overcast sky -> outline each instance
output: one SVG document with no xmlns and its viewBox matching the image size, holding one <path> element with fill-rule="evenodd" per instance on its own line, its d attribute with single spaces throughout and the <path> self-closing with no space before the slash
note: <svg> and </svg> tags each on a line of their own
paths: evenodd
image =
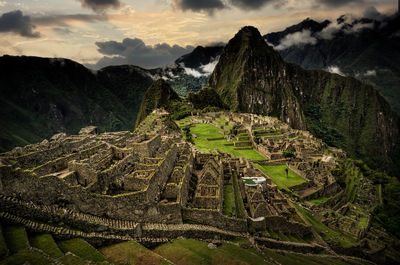
<svg viewBox="0 0 400 265">
<path fill-rule="evenodd" d="M 159 66 L 171 62 L 181 55 L 190 52 L 195 46 L 228 41 L 242 26 L 249 25 L 257 27 L 262 34 L 283 29 L 308 17 L 318 20 L 334 19 L 343 14 L 361 15 L 366 8 L 373 6 L 381 13 L 394 13 L 397 7 L 397 0 L 144 0 L 0 0 L 0 54 L 21 55 L 30 55 L 46 57 L 62 57 L 69 58 L 84 64 L 97 64 L 101 65 L 131 63 L 148 68 Z"/>
</svg>

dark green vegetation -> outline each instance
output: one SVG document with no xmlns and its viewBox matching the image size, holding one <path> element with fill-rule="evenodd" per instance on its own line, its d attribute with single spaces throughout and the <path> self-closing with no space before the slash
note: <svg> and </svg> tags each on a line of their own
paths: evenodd
<svg viewBox="0 0 400 265">
<path fill-rule="evenodd" d="M 55 242 L 53 238 L 50 234 L 42 234 L 30 238 L 29 241 L 31 246 L 42 250 L 53 258 L 59 258 L 63 256 L 63 252 L 60 249 Z"/>
<path fill-rule="evenodd" d="M 146 91 L 144 95 L 136 121 L 136 127 L 156 108 L 164 108 L 168 109 L 167 107 L 168 105 L 177 104 L 177 103 L 173 101 L 181 101 L 179 97 L 176 93 L 170 86 L 167 82 L 162 79 L 159 79 L 150 86 Z"/>
<path fill-rule="evenodd" d="M 20 57 L 2 56 L 0 60 L 1 105 L 0 112 L 0 152 L 9 150 L 15 146 L 23 146 L 34 142 L 38 142 L 58 132 L 66 132 L 70 134 L 76 134 L 80 128 L 90 125 L 97 125 L 100 131 L 115 131 L 132 129 L 140 104 L 142 96 L 152 81 L 139 67 L 129 66 L 116 66 L 104 68 L 95 74 L 78 63 L 65 59 L 52 59 L 32 57 Z"/>
<path fill-rule="evenodd" d="M 58 245 L 61 250 L 65 253 L 70 252 L 81 258 L 85 260 L 89 260 L 95 262 L 101 262 L 106 261 L 106 260 L 102 254 L 92 246 L 84 240 L 79 238 L 75 238 L 77 239 L 74 239 L 63 241 L 58 242 Z"/>
<path fill-rule="evenodd" d="M 244 27 L 228 43 L 209 81 L 209 86 L 217 91 L 223 102 L 234 111 L 254 113 L 278 117 L 298 129 L 308 129 L 315 135 L 321 138 L 329 144 L 342 148 L 354 157 L 360 158 L 374 168 L 379 168 L 394 174 L 400 173 L 398 160 L 400 156 L 399 147 L 399 119 L 385 100 L 372 86 L 364 84 L 353 78 L 348 78 L 322 71 L 312 70 L 305 70 L 295 64 L 285 63 L 278 53 L 265 43 L 258 30 L 252 27 Z"/>
<path fill-rule="evenodd" d="M 187 95 L 187 100 L 192 103 L 194 108 L 199 109 L 203 109 L 209 107 L 214 107 L 222 109 L 224 108 L 224 105 L 220 98 L 218 94 L 215 90 L 208 87 L 205 87 L 195 93 L 191 92 Z"/>
<path fill-rule="evenodd" d="M 339 30 L 331 38 L 327 39 L 321 38 L 318 34 L 332 22 L 329 21 L 317 22 L 310 19 L 305 20 L 280 32 L 276 32 L 265 35 L 264 38 L 270 43 L 276 46 L 288 35 L 305 30 L 309 30 L 311 34 L 317 41 L 315 44 L 295 45 L 279 51 L 285 61 L 295 63 L 300 65 L 306 69 L 326 69 L 330 66 L 337 66 L 344 74 L 357 77 L 361 80 L 369 82 L 375 86 L 391 105 L 396 112 L 400 114 L 400 92 L 398 88 L 400 81 L 400 38 L 396 33 L 400 24 L 400 16 L 393 16 L 380 21 L 369 19 L 362 19 L 351 22 L 356 26 L 371 25 L 353 34 L 346 34 L 344 30 Z M 348 21 L 345 21 L 346 17 L 342 17 L 338 19 L 339 27 L 348 28 Z"/>
<path fill-rule="evenodd" d="M 360 180 L 365 177 L 370 180 L 375 184 L 378 191 L 379 201 L 379 205 L 374 205 L 373 215 L 374 221 L 398 237 L 400 237 L 400 206 L 399 202 L 400 194 L 400 183 L 397 178 L 392 178 L 381 172 L 370 169 L 366 164 L 359 160 L 350 160 L 350 159 L 338 165 L 340 166 L 332 172 L 338 177 L 341 184 L 346 190 L 345 197 L 348 202 L 352 202 L 357 192 L 357 186 Z"/>
<path fill-rule="evenodd" d="M 327 226 L 321 222 L 310 213 L 297 204 L 293 204 L 299 212 L 308 222 L 316 232 L 320 234 L 325 241 L 332 243 L 337 243 L 344 248 L 348 248 L 357 245 L 356 241 L 352 238 L 341 233 Z"/>
</svg>

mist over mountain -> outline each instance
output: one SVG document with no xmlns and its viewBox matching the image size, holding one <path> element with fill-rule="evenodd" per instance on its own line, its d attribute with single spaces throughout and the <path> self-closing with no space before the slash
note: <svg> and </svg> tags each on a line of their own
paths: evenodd
<svg viewBox="0 0 400 265">
<path fill-rule="evenodd" d="M 391 105 L 396 112 L 400 114 L 400 19 L 399 15 L 386 16 L 371 10 L 365 14 L 366 18 L 354 18 L 350 16 L 341 16 L 335 21 L 328 21 L 318 22 L 311 19 L 307 19 L 296 25 L 289 27 L 285 30 L 264 35 L 267 42 L 277 50 L 285 61 L 296 63 L 307 69 L 321 69 L 347 76 L 351 76 L 375 86 Z"/>
</svg>

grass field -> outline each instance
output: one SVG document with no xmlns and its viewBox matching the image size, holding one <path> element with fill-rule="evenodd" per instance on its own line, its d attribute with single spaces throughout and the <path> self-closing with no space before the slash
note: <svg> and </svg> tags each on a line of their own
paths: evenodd
<svg viewBox="0 0 400 265">
<path fill-rule="evenodd" d="M 29 239 L 30 243 L 31 246 L 42 250 L 46 253 L 53 258 L 59 258 L 63 256 L 63 253 L 59 248 L 55 242 L 51 234 L 43 234 L 42 235 L 38 235 Z"/>
<path fill-rule="evenodd" d="M 296 173 L 289 169 L 288 173 L 288 177 L 286 177 L 286 173 L 285 169 L 288 167 L 285 165 L 261 165 L 257 164 L 257 167 L 264 173 L 272 179 L 272 180 L 278 187 L 280 189 L 288 190 L 290 187 L 298 185 L 304 182 L 306 181 L 298 175 Z"/>
<path fill-rule="evenodd" d="M 120 243 L 106 247 L 101 248 L 99 251 L 111 262 L 116 265 L 123 264 L 141 264 L 145 265 L 148 264 L 152 264 L 156 265 L 159 264 L 163 265 L 166 264 L 170 264 L 169 262 L 159 255 L 152 251 L 148 249 L 133 241 L 126 242 Z"/>
<path fill-rule="evenodd" d="M 251 160 L 266 160 L 263 156 L 257 152 L 253 150 L 234 150 L 235 146 L 226 146 L 223 144 L 233 144 L 225 140 L 212 141 L 208 141 L 207 138 L 217 138 L 225 136 L 219 132 L 218 128 L 210 124 L 195 124 L 190 130 L 192 134 L 196 134 L 197 138 L 193 137 L 194 143 L 197 148 L 203 152 L 210 153 L 217 149 L 221 152 L 227 153 L 237 157 L 242 157 Z"/>
<path fill-rule="evenodd" d="M 6 244 L 11 253 L 15 253 L 21 250 L 25 249 L 29 247 L 29 243 L 27 234 L 24 227 L 22 226 L 5 226 L 7 227 L 3 227 L 3 233 Z"/>
<path fill-rule="evenodd" d="M 203 264 L 216 264 L 220 265 L 229 264 L 269 264 L 262 255 L 252 248 L 244 249 L 232 244 L 225 243 L 215 249 L 209 249 L 206 242 L 199 241 L 192 239 L 179 239 L 170 243 L 164 244 L 156 248 L 154 251 L 159 254 L 178 265 Z"/>
<path fill-rule="evenodd" d="M 97 250 L 92 246 L 88 243 L 82 239 L 78 238 L 74 238 L 76 239 L 67 240 L 58 242 L 58 245 L 61 250 L 65 253 L 70 252 L 76 255 L 77 256 L 89 261 L 98 262 L 102 262 L 106 261 L 105 257 Z"/>
</svg>

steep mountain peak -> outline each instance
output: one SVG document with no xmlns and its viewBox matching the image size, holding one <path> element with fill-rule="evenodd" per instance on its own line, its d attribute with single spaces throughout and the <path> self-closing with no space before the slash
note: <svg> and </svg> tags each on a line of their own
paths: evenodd
<svg viewBox="0 0 400 265">
<path fill-rule="evenodd" d="M 151 113 L 154 109 L 163 107 L 167 106 L 168 103 L 173 100 L 181 100 L 177 94 L 171 87 L 164 79 L 160 79 L 156 81 L 148 88 L 143 97 L 140 109 L 137 118 L 135 128 L 142 121 L 146 118 L 147 115 Z"/>
<path fill-rule="evenodd" d="M 220 94 L 224 104 L 228 106 L 235 111 L 250 112 L 260 114 L 280 115 L 280 106 L 274 106 L 269 103 L 278 101 L 271 99 L 281 93 L 282 89 L 272 89 L 269 76 L 281 77 L 284 75 L 283 62 L 279 54 L 274 51 L 272 47 L 268 46 L 257 29 L 250 26 L 246 26 L 239 31 L 229 42 L 226 46 L 222 55 L 209 81 L 209 86 L 215 89 Z"/>
<path fill-rule="evenodd" d="M 233 111 L 259 114 L 278 117 L 296 129 L 308 129 L 316 136 L 323 139 L 330 145 L 343 148 L 352 155 L 365 160 L 371 165 L 395 171 L 393 165 L 398 151 L 399 119 L 391 110 L 387 103 L 373 87 L 360 82 L 353 78 L 348 78 L 321 71 L 307 71 L 296 65 L 284 62 L 278 53 L 263 40 L 258 30 L 252 27 L 244 27 L 228 43 L 209 81 L 209 86 L 216 90 L 224 104 L 230 107 Z"/>
</svg>

